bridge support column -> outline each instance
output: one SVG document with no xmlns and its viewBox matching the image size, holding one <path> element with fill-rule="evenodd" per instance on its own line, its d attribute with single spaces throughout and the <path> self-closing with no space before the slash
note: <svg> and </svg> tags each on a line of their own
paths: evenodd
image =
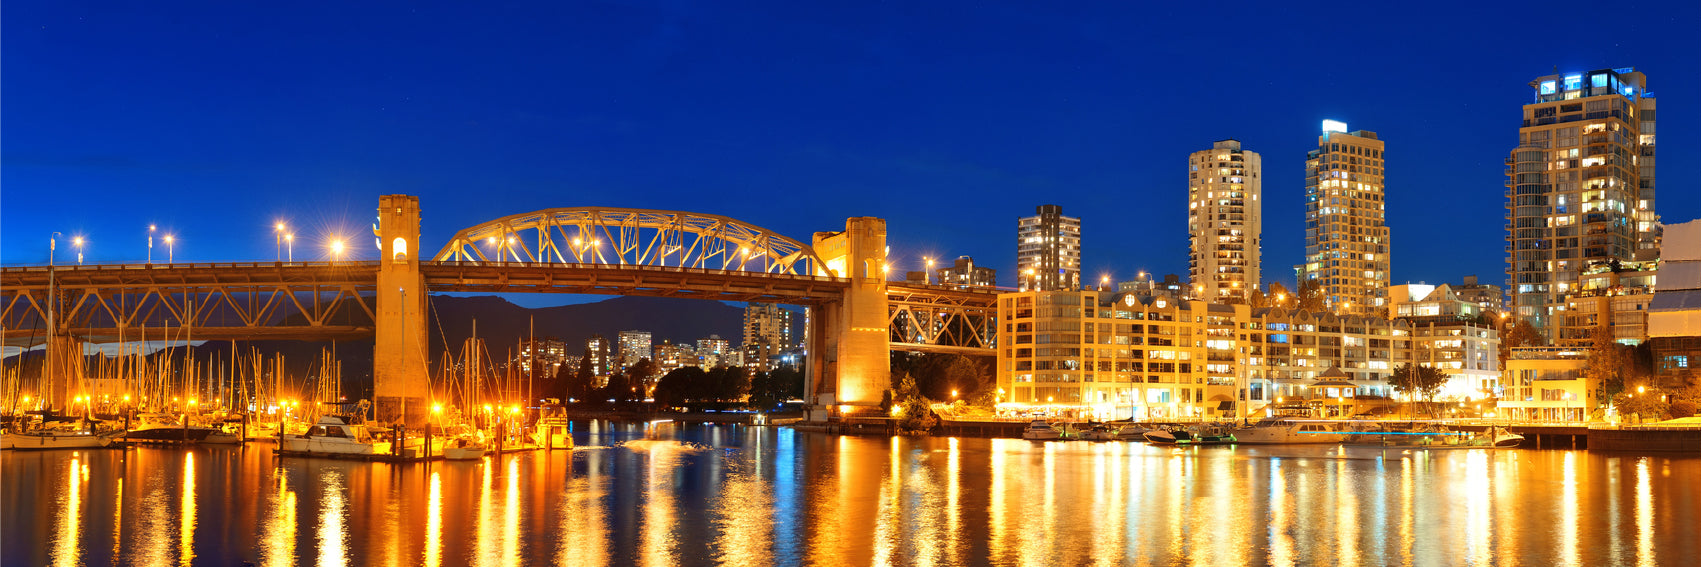
<svg viewBox="0 0 1702 567">
<path fill-rule="evenodd" d="M 884 219 L 870 217 L 848 218 L 845 232 L 814 234 L 813 247 L 827 270 L 840 277 L 848 277 L 853 281 L 839 302 L 825 304 L 811 323 L 812 351 L 814 378 L 811 403 L 816 406 L 831 406 L 843 413 L 875 413 L 890 382 L 890 354 L 887 323 L 888 313 L 886 282 L 886 230 Z"/>
<path fill-rule="evenodd" d="M 420 211 L 417 196 L 385 195 L 380 198 L 378 236 L 381 254 L 377 283 L 374 359 L 374 390 L 375 418 L 382 422 L 400 421 L 411 427 L 422 426 L 428 423 L 432 398 L 426 368 L 427 351 L 426 290 L 419 262 Z"/>
</svg>

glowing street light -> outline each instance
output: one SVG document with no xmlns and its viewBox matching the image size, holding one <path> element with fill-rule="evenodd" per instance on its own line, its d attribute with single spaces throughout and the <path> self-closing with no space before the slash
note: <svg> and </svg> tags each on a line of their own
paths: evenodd
<svg viewBox="0 0 1702 567">
<path fill-rule="evenodd" d="M 151 251 L 153 247 L 153 234 L 156 229 L 156 225 L 150 224 L 148 228 L 148 248 L 147 263 L 151 265 Z"/>
<path fill-rule="evenodd" d="M 174 263 L 174 239 L 173 235 L 168 234 L 164 236 L 164 241 L 168 246 L 168 264 Z"/>
<path fill-rule="evenodd" d="M 293 262 L 293 242 L 294 234 L 290 233 L 285 235 L 284 239 L 286 244 L 288 254 L 287 258 L 289 262 Z"/>
<path fill-rule="evenodd" d="M 340 258 L 345 248 L 344 242 L 340 239 L 335 239 L 330 242 L 329 246 L 333 262 L 341 259 Z"/>
<path fill-rule="evenodd" d="M 286 233 L 286 225 L 282 221 L 275 223 L 274 227 L 275 243 L 278 261 L 283 259 L 283 240 Z"/>
<path fill-rule="evenodd" d="M 84 239 L 79 236 L 73 238 L 73 244 L 77 251 L 77 263 L 82 266 L 84 257 L 83 253 Z"/>
</svg>

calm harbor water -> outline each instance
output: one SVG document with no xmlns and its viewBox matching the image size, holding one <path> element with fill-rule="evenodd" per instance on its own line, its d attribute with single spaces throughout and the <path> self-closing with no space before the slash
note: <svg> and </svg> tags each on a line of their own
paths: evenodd
<svg viewBox="0 0 1702 567">
<path fill-rule="evenodd" d="M 1164 448 L 1132 443 L 1046 442 L 1000 439 L 839 437 L 774 427 L 576 423 L 577 450 L 510 454 L 481 461 L 400 465 L 273 456 L 272 447 L 13 452 L 0 455 L 0 563 L 8 565 L 569 565 L 1696 565 L 1699 561 L 1699 459 L 1544 450 L 1388 451 L 1317 446 Z"/>
</svg>

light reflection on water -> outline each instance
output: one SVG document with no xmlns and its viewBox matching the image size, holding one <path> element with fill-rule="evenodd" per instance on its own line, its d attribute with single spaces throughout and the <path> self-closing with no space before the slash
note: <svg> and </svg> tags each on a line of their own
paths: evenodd
<svg viewBox="0 0 1702 567">
<path fill-rule="evenodd" d="M 273 457 L 266 443 L 243 448 L 151 449 L 1 454 L 0 564 L 41 565 L 369 565 L 761 565 L 1358 564 L 1362 565 L 1611 564 L 1670 565 L 1698 563 L 1698 460 L 1653 456 L 1610 457 L 1575 451 L 1390 451 L 1311 447 L 1211 447 L 1176 449 L 1126 443 L 1038 442 L 1010 439 L 832 437 L 783 429 L 673 424 L 662 427 L 602 423 L 580 430 L 580 450 L 494 455 L 482 461 L 402 465 Z"/>
</svg>

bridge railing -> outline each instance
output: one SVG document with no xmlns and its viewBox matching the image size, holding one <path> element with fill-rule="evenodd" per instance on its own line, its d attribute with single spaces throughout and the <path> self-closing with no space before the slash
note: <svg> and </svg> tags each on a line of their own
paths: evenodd
<svg viewBox="0 0 1702 567">
<path fill-rule="evenodd" d="M 58 264 L 50 266 L 46 264 L 17 265 L 0 267 L 0 273 L 45 273 L 49 271 L 70 273 L 88 271 L 133 270 L 163 270 L 216 268 L 220 269 L 281 267 L 298 268 L 338 267 L 358 267 L 377 266 L 379 261 L 355 260 L 347 261 L 239 262 L 134 263 L 118 264 Z"/>
</svg>

